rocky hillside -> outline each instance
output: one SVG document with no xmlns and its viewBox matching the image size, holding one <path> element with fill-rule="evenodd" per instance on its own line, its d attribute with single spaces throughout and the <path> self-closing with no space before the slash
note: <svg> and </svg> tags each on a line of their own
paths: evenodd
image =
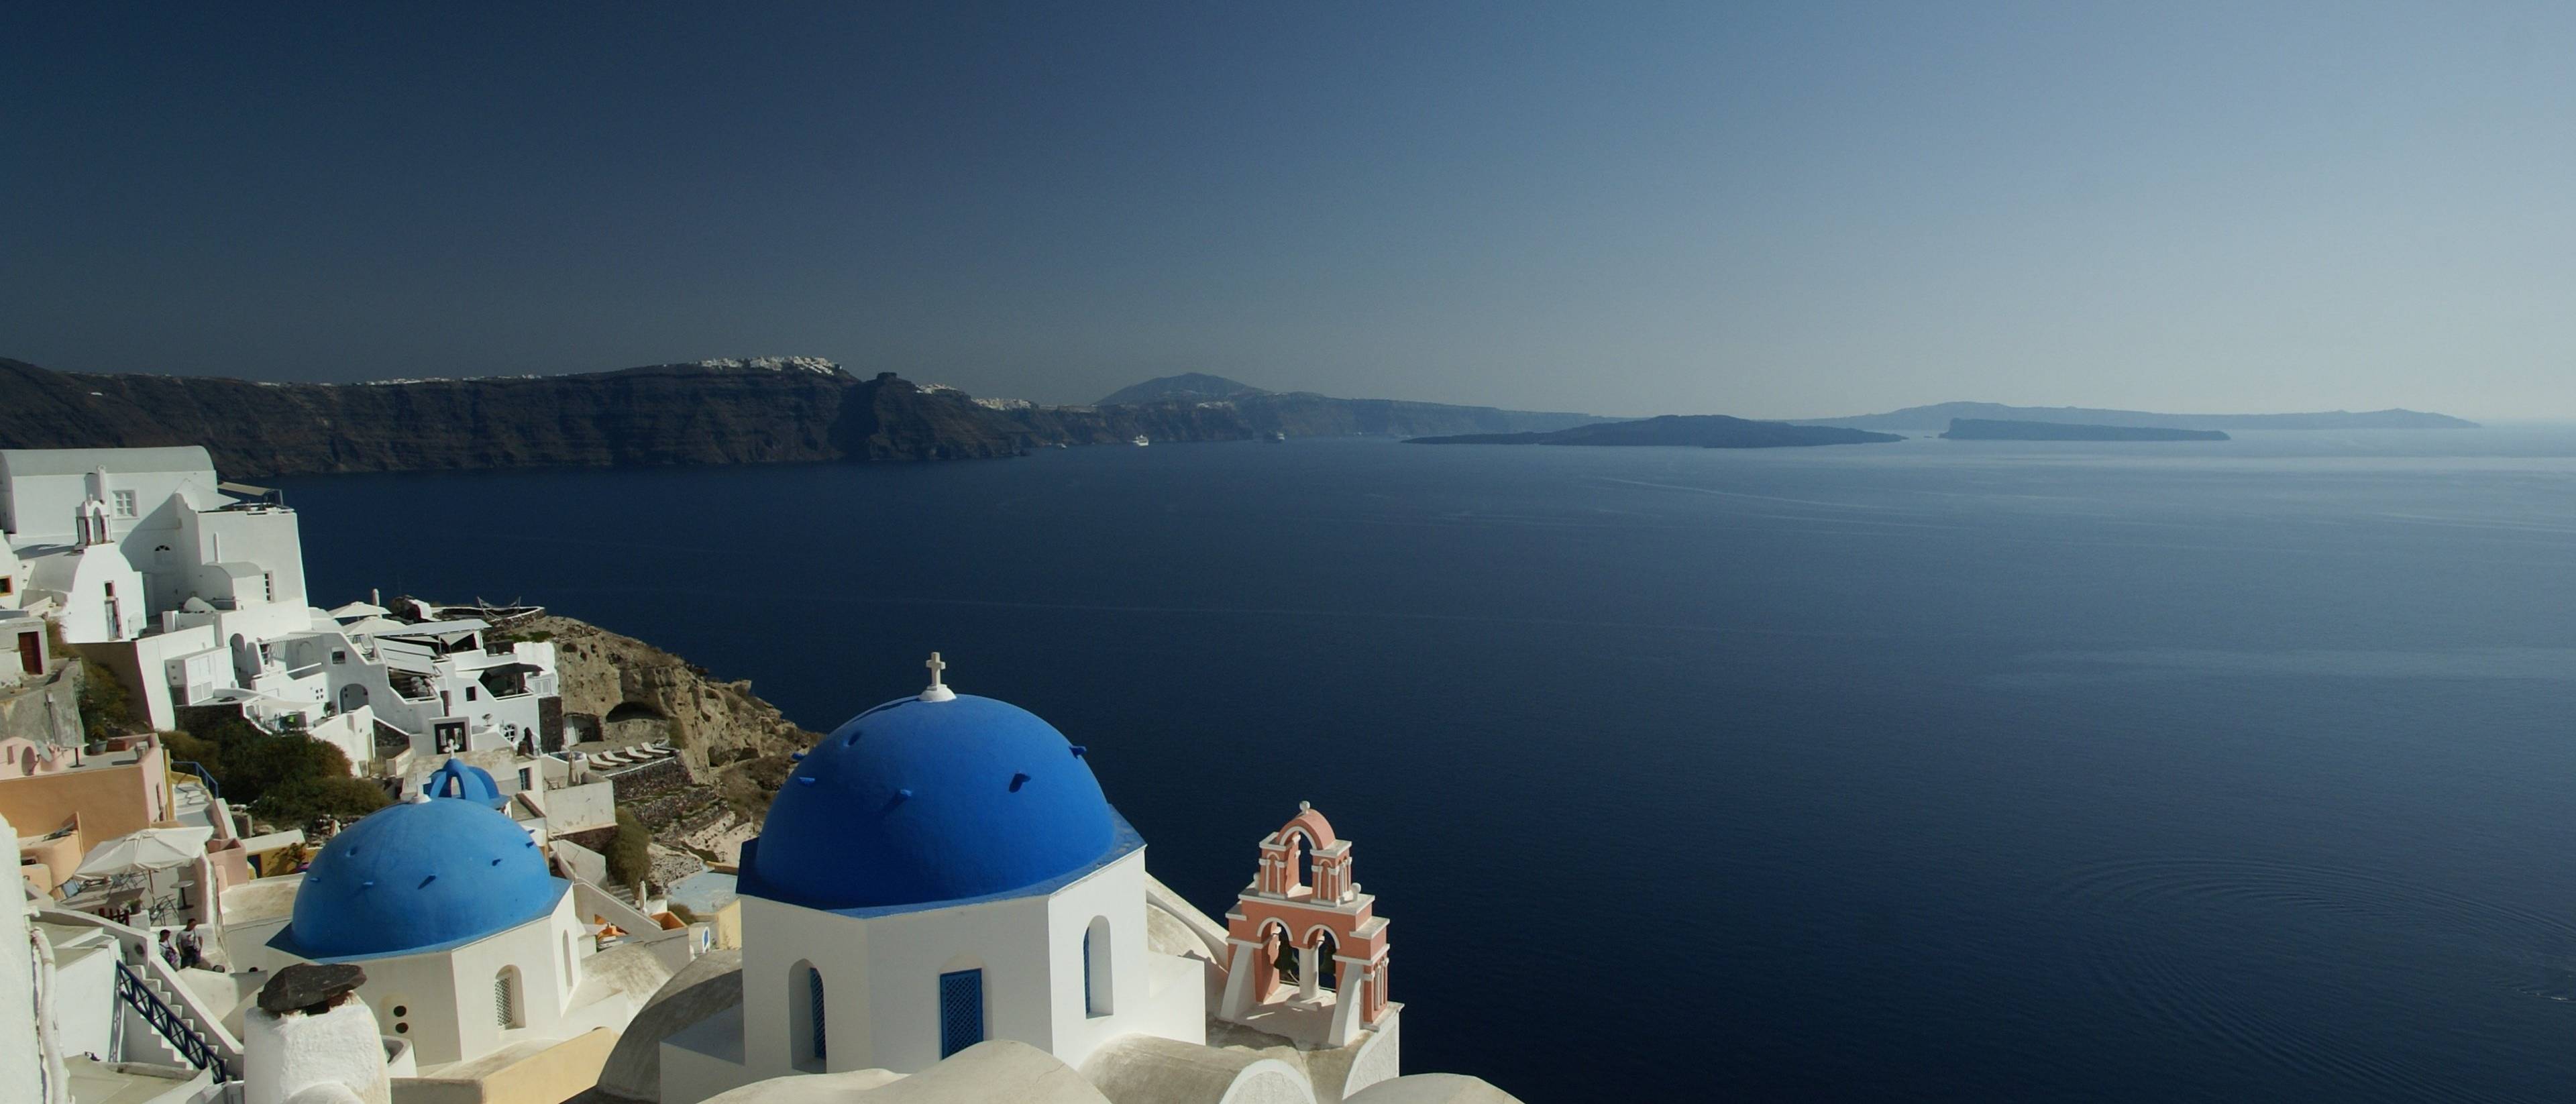
<svg viewBox="0 0 2576 1104">
<path fill-rule="evenodd" d="M 793 754 L 821 737 L 786 720 L 778 709 L 753 694 L 748 680 L 722 681 L 680 657 L 649 644 L 576 619 L 549 615 L 511 624 L 512 634 L 552 640 L 557 649 L 560 688 L 568 730 L 597 730 L 615 744 L 660 739 L 679 749 L 692 786 L 674 798 L 659 798 L 636 810 L 663 843 L 722 853 L 755 831 L 770 796 L 784 780 Z"/>
</svg>

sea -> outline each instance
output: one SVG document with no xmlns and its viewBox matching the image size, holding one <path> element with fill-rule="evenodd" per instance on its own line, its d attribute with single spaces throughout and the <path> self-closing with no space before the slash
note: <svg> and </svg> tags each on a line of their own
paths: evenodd
<svg viewBox="0 0 2576 1104">
<path fill-rule="evenodd" d="M 1469 1072 L 1529 1099 L 2563 1101 L 2576 1092 L 2576 428 L 2506 427 L 2456 431 L 2242 433 L 2228 443 L 1947 442 L 1753 450 L 1406 445 L 1377 438 L 1097 447 L 986 461 L 290 478 L 317 605 L 384 593 L 536 603 L 672 649 L 820 730 L 921 686 L 934 648 L 955 687 L 1024 705 L 1082 744 L 1108 795 L 1147 840 L 1149 869 L 1215 916 L 1253 876 L 1258 841 L 1311 801 L 1353 845 L 1354 874 L 1391 923 L 1391 996 L 1402 1003 L 1405 1070 Z"/>
</svg>

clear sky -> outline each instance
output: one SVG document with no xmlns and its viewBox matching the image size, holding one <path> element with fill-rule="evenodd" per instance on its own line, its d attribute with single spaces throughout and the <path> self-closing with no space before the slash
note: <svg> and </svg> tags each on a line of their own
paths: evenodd
<svg viewBox="0 0 2576 1104">
<path fill-rule="evenodd" d="M 1723 3 L 1669 4 L 727 5 L 328 6 L 18 4 L 0 16 L 0 353 L 59 368 L 317 379 L 570 372 L 727 355 L 810 354 L 986 394 L 1081 402 L 1147 376 L 1203 369 L 1272 388 L 1615 413 L 1839 414 L 1955 398 L 2220 412 L 2409 406 L 2474 417 L 2576 415 L 2576 5 Z"/>
</svg>

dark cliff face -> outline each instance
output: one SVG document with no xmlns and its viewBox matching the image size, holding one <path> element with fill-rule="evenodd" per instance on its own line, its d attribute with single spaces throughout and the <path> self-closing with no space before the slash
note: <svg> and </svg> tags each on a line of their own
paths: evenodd
<svg viewBox="0 0 2576 1104">
<path fill-rule="evenodd" d="M 890 375 L 863 382 L 837 370 L 667 366 L 583 375 L 349 385 L 271 384 L 208 378 L 62 373 L 0 359 L 0 446 L 61 448 L 205 444 L 223 473 L 250 476 L 339 472 L 514 467 L 764 463 L 845 459 L 925 459 L 1010 456 L 1025 443 L 1015 426 L 953 391 L 924 391 Z"/>
<path fill-rule="evenodd" d="M 263 383 L 219 378 L 65 373 L 0 358 L 0 448 L 64 448 L 205 444 L 224 474 L 249 478 L 319 473 L 555 466 L 630 466 L 1002 457 L 1044 444 L 1121 444 L 1140 434 L 1158 442 L 1247 440 L 1279 433 L 1289 436 L 1539 432 L 1599 421 L 1589 416 L 1295 394 L 1248 393 L 1227 401 L 1169 401 L 1095 407 L 985 406 L 952 389 L 923 389 L 889 374 L 862 381 L 822 361 L 713 362 L 564 376 L 413 381 L 344 385 Z"/>
</svg>

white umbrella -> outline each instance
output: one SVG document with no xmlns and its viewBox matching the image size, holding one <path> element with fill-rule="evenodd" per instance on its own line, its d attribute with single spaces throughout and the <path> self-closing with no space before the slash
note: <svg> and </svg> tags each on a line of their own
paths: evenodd
<svg viewBox="0 0 2576 1104">
<path fill-rule="evenodd" d="M 105 842 L 90 850 L 74 873 L 84 877 L 97 877 L 140 870 L 151 871 L 187 865 L 202 857 L 214 829 L 207 827 L 177 827 L 173 828 L 148 828 Z"/>
<path fill-rule="evenodd" d="M 329 611 L 329 615 L 338 619 L 348 619 L 373 616 L 382 616 L 391 612 L 385 608 L 368 602 L 352 602 Z"/>
</svg>

